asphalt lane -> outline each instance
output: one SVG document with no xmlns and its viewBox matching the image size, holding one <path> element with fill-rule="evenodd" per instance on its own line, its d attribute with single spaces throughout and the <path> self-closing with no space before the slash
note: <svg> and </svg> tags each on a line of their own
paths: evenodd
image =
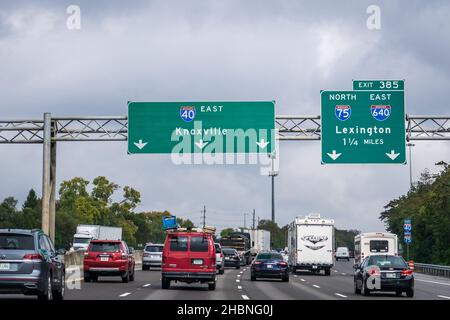
<svg viewBox="0 0 450 320">
<path fill-rule="evenodd" d="M 161 272 L 158 268 L 148 271 L 136 270 L 135 282 L 123 283 L 119 277 L 100 277 L 98 282 L 86 283 L 80 279 L 80 273 L 72 273 L 67 280 L 66 300 L 201 300 L 319 300 L 372 300 L 383 299 L 408 300 L 412 299 L 421 300 L 450 300 L 450 279 L 430 276 L 415 273 L 415 297 L 409 298 L 405 295 L 398 297 L 391 293 L 372 293 L 368 298 L 354 293 L 353 288 L 353 261 L 345 262 L 338 261 L 329 276 L 300 272 L 290 275 L 290 282 L 285 282 L 275 279 L 259 279 L 255 281 L 250 281 L 250 265 L 237 270 L 233 268 L 225 270 L 225 274 L 217 276 L 217 283 L 216 290 L 212 291 L 208 290 L 207 284 L 198 284 L 172 283 L 170 289 L 165 290 L 161 289 Z M 27 297 L 20 295 L 0 295 L 0 299 L 37 299 L 34 297 Z"/>
</svg>

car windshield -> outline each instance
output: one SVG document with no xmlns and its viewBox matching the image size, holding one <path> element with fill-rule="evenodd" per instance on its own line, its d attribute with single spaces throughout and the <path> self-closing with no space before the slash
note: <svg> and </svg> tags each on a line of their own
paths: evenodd
<svg viewBox="0 0 450 320">
<path fill-rule="evenodd" d="M 173 251 L 187 251 L 188 247 L 188 240 L 187 236 L 172 236 L 170 239 L 170 250 Z"/>
<path fill-rule="evenodd" d="M 89 244 L 90 240 L 92 239 L 88 238 L 74 238 L 74 244 Z"/>
<path fill-rule="evenodd" d="M 34 239 L 32 235 L 16 234 L 11 234 L 7 233 L 5 234 L 0 234 L 0 249 L 5 250 L 34 250 Z"/>
<path fill-rule="evenodd" d="M 408 266 L 407 265 L 403 258 L 396 256 L 370 256 L 369 260 L 367 265 L 370 266 L 375 265 L 381 268 L 405 268 Z"/>
<path fill-rule="evenodd" d="M 193 252 L 208 252 L 208 237 L 196 236 L 195 237 L 191 237 L 190 242 L 190 250 Z"/>
<path fill-rule="evenodd" d="M 145 247 L 145 251 L 148 252 L 153 252 L 155 253 L 164 251 L 163 250 L 163 246 L 149 245 Z"/>
<path fill-rule="evenodd" d="M 274 253 L 262 253 L 257 255 L 256 260 L 270 260 L 277 259 L 281 260 L 283 259 L 281 255 L 282 254 Z"/>
<path fill-rule="evenodd" d="M 234 255 L 236 254 L 236 250 L 234 249 L 226 248 L 222 248 L 222 253 L 223 251 L 224 255 Z"/>
<path fill-rule="evenodd" d="M 342 253 L 347 253 L 348 251 L 348 249 L 343 247 L 339 247 L 341 248 L 337 248 L 337 252 Z"/>
<path fill-rule="evenodd" d="M 90 251 L 93 252 L 121 252 L 120 243 L 114 242 L 95 242 L 90 244 Z"/>
</svg>

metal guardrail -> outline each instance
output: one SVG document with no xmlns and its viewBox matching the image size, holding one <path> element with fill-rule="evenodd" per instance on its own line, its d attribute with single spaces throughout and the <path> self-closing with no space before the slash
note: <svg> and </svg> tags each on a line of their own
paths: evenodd
<svg viewBox="0 0 450 320">
<path fill-rule="evenodd" d="M 414 266 L 414 271 L 417 272 L 430 275 L 450 278 L 450 266 L 435 265 L 431 264 L 415 263 Z"/>
</svg>

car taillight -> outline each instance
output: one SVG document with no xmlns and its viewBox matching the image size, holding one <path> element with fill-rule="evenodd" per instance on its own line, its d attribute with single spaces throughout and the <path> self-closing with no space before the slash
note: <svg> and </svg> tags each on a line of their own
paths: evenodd
<svg viewBox="0 0 450 320">
<path fill-rule="evenodd" d="M 278 265 L 283 266 L 287 266 L 287 263 L 285 262 L 279 262 Z"/>
<path fill-rule="evenodd" d="M 408 276 L 413 274 L 413 270 L 409 269 L 404 269 L 403 271 L 402 269 L 401 275 L 404 276 Z"/>
<path fill-rule="evenodd" d="M 43 259 L 41 255 L 39 254 L 25 254 L 23 257 L 24 260 L 28 260 L 35 261 L 37 260 L 42 261 Z"/>
<path fill-rule="evenodd" d="M 366 272 L 371 276 L 374 275 L 380 275 L 380 271 L 376 269 L 371 269 Z"/>
<path fill-rule="evenodd" d="M 122 253 L 121 255 L 121 259 L 123 260 L 127 259 L 127 254 L 126 253 Z"/>
<path fill-rule="evenodd" d="M 255 261 L 254 264 L 261 264 L 263 262 L 259 261 Z"/>
</svg>

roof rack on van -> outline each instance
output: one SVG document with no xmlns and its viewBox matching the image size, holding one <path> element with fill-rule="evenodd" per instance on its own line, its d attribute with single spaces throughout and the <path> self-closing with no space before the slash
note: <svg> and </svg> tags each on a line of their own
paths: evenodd
<svg viewBox="0 0 450 320">
<path fill-rule="evenodd" d="M 175 232 L 197 232 L 202 233 L 215 234 L 216 230 L 216 228 L 211 226 L 205 226 L 202 228 L 193 228 L 179 227 L 175 228 L 166 229 L 166 231 L 170 233 Z"/>
</svg>

